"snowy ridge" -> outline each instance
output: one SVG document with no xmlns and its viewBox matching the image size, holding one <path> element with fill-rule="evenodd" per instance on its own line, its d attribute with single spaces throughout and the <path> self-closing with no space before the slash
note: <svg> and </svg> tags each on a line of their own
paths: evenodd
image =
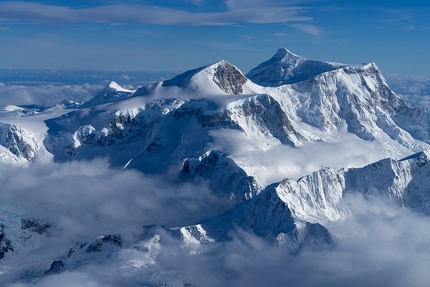
<svg viewBox="0 0 430 287">
<path fill-rule="evenodd" d="M 132 96 L 136 91 L 137 90 L 129 90 L 122 87 L 117 84 L 116 82 L 112 81 L 108 86 L 95 96 L 93 98 L 79 106 L 81 108 L 86 108 L 107 103 L 118 102 L 128 98 Z"/>
<path fill-rule="evenodd" d="M 20 122 L 41 121 L 47 128 L 46 134 L 12 124 L 0 123 L 0 162 L 6 166 L 11 163 L 30 164 L 47 152 L 55 163 L 86 161 L 103 158 L 116 170 L 100 176 L 103 181 L 115 176 L 121 184 L 111 195 L 92 184 L 98 179 L 98 175 L 85 178 L 90 182 L 84 203 L 99 191 L 102 195 L 95 204 L 83 212 L 94 220 L 103 232 L 74 235 L 74 227 L 64 232 L 70 237 L 51 248 L 49 244 L 61 237 L 63 230 L 52 222 L 62 223 L 61 219 L 39 216 L 55 207 L 47 205 L 35 216 L 32 209 L 21 211 L 0 210 L 0 275 L 0 284 L 22 280 L 34 283 L 44 277 L 108 262 L 122 275 L 145 269 L 159 274 L 166 265 L 165 250 L 177 254 L 210 254 L 217 261 L 224 245 L 240 238 L 241 233 L 251 234 L 261 240 L 295 255 L 305 250 L 331 250 L 339 240 L 327 229 L 328 223 L 345 220 L 353 214 L 344 200 L 352 193 L 367 197 L 378 196 L 419 213 L 430 216 L 430 195 L 427 188 L 430 184 L 430 118 L 426 110 L 409 106 L 390 89 L 376 64 L 348 65 L 308 60 L 281 48 L 270 60 L 259 65 L 246 76 L 236 67 L 225 61 L 188 71 L 172 79 L 132 91 L 112 82 L 91 100 L 81 105 L 70 104 L 75 108 L 72 112 L 61 107 L 40 111 L 41 116 L 21 115 Z M 146 212 L 129 219 L 133 226 L 111 225 L 136 205 Z M 329 157 L 348 157 L 347 152 L 356 156 L 340 168 L 334 168 Z M 218 270 L 225 282 L 241 276 L 232 271 Z M 130 185 L 129 190 L 122 190 L 130 178 L 139 182 L 143 176 L 146 186 Z M 153 186 L 152 175 L 163 179 L 162 191 Z M 30 255 L 31 251 L 46 248 L 42 255 Z M 176 279 L 164 285 L 185 286 Z M 123 206 L 115 200 L 122 196 L 127 197 Z M 102 217 L 118 209 L 111 219 Z M 278 172 L 276 179 L 267 177 L 274 171 Z M 155 196 L 152 201 L 140 194 Z M 297 177 L 290 177 L 291 170 L 296 171 Z M 150 209 L 153 204 L 158 212 Z"/>
<path fill-rule="evenodd" d="M 262 86 L 274 87 L 283 85 L 296 83 L 310 79 L 322 73 L 346 66 L 342 64 L 338 64 L 309 60 L 299 56 L 284 48 L 278 50 L 276 54 L 272 58 L 253 69 L 246 75 L 252 81 Z"/>
<path fill-rule="evenodd" d="M 426 188 L 430 182 L 428 175 L 430 170 L 428 150 L 398 161 L 391 159 L 384 159 L 361 168 L 342 169 L 338 171 L 327 168 L 312 173 L 297 180 L 286 179 L 278 183 L 274 187 L 283 201 L 289 206 L 295 218 L 306 221 L 323 223 L 328 220 L 333 221 L 345 218 L 349 213 L 348 208 L 342 204 L 343 197 L 349 193 L 359 193 L 369 196 L 381 196 L 389 198 L 396 202 L 401 206 L 410 208 L 430 216 L 429 195 Z"/>
<path fill-rule="evenodd" d="M 227 196 L 234 202 L 247 201 L 260 192 L 261 188 L 257 183 L 253 177 L 249 176 L 230 159 L 226 157 L 226 155 L 218 151 L 211 151 L 196 159 L 187 159 L 183 162 L 180 173 L 180 177 L 184 180 L 211 179 L 210 187 L 215 194 L 220 197 Z"/>
<path fill-rule="evenodd" d="M 202 88 L 207 89 L 211 92 L 218 94 L 222 92 L 226 94 L 241 94 L 244 92 L 243 85 L 247 82 L 247 78 L 243 74 L 238 68 L 223 60 L 211 65 L 188 71 L 169 80 L 163 82 L 163 87 L 175 86 L 186 89 L 193 90 L 201 90 Z M 216 92 L 217 89 L 222 91 Z"/>
<path fill-rule="evenodd" d="M 35 159 L 38 149 L 38 145 L 33 136 L 20 127 L 13 125 L 8 124 L 0 123 L 0 159 L 7 163 L 27 163 Z"/>
<path fill-rule="evenodd" d="M 315 77 L 295 84 L 276 87 L 265 87 L 259 86 L 246 79 L 238 69 L 224 60 L 217 63 L 186 72 L 170 80 L 142 88 L 120 100 L 69 113 L 61 117 L 47 121 L 48 130 L 47 147 L 56 160 L 92 159 L 98 156 L 110 156 L 112 165 L 138 169 L 145 172 L 166 170 L 170 165 L 180 165 L 185 158 L 196 157 L 214 148 L 207 146 L 208 142 L 213 142 L 216 149 L 227 153 L 231 148 L 224 140 L 226 133 L 239 132 L 237 139 L 244 143 L 253 142 L 247 149 L 264 152 L 282 145 L 294 147 L 309 146 L 315 142 L 338 142 L 343 138 L 354 138 L 383 146 L 377 159 L 389 157 L 398 158 L 428 148 L 430 115 L 424 110 L 410 107 L 391 91 L 375 63 L 360 65 L 340 66 L 328 71 L 319 71 Z M 274 56 L 301 62 L 302 58 L 282 50 Z M 244 154 L 236 154 L 233 156 L 246 171 L 254 170 L 245 166 Z"/>
</svg>

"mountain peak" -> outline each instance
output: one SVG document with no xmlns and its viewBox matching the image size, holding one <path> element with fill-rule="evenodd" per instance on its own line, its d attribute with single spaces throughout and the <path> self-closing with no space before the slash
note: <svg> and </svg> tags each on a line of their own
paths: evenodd
<svg viewBox="0 0 430 287">
<path fill-rule="evenodd" d="M 121 88 L 115 81 L 111 81 L 109 85 L 108 86 L 109 88 L 116 89 Z"/>
<path fill-rule="evenodd" d="M 243 86 L 247 81 L 247 79 L 239 69 L 225 60 L 221 60 L 210 65 L 204 66 L 194 70 L 190 70 L 171 79 L 163 82 L 163 87 L 175 86 L 183 88 L 189 87 L 194 89 L 197 88 L 203 88 L 207 89 L 210 82 L 216 83 L 217 87 L 227 94 L 241 94 L 243 91 Z"/>
<path fill-rule="evenodd" d="M 247 78 L 243 74 L 238 68 L 223 60 L 216 62 L 215 72 L 213 76 L 213 80 L 218 86 L 222 90 L 228 94 L 242 94 L 243 90 L 243 85 L 247 82 Z"/>
<path fill-rule="evenodd" d="M 82 108 L 87 108 L 92 106 L 97 105 L 108 103 L 117 102 L 123 100 L 132 96 L 136 91 L 137 90 L 129 90 L 122 87 L 115 82 L 111 81 L 108 86 L 107 86 L 100 92 L 92 98 L 86 102 L 79 106 Z"/>
<path fill-rule="evenodd" d="M 326 62 L 309 60 L 293 53 L 285 48 L 280 48 L 277 52 L 271 59 L 262 63 L 250 71 L 246 76 L 254 82 L 262 86 L 278 86 L 300 82 L 310 79 L 322 73 L 346 66 L 341 64 L 335 64 Z"/>
<path fill-rule="evenodd" d="M 293 53 L 287 49 L 285 48 L 279 48 L 277 52 L 273 57 L 279 59 L 292 58 L 296 58 L 303 59 L 302 57 Z"/>
<path fill-rule="evenodd" d="M 129 90 L 122 87 L 114 81 L 111 81 L 107 87 L 105 88 L 108 89 L 112 89 L 119 92 L 133 93 L 136 91 Z"/>
</svg>

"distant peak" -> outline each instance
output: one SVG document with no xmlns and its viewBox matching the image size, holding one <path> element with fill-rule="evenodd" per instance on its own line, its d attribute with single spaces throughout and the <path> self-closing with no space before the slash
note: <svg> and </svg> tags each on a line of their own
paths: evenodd
<svg viewBox="0 0 430 287">
<path fill-rule="evenodd" d="M 115 81 L 111 81 L 109 85 L 108 84 L 108 88 L 114 89 L 116 90 L 121 89 L 123 88 L 119 86 Z"/>
<path fill-rule="evenodd" d="M 302 57 L 293 53 L 287 49 L 285 48 L 280 48 L 274 56 L 274 58 L 278 58 L 280 59 L 288 57 L 301 58 L 303 58 Z"/>
<path fill-rule="evenodd" d="M 222 59 L 217 62 L 211 65 L 207 66 L 208 67 L 217 67 L 215 68 L 222 67 L 220 68 L 228 67 L 232 67 L 236 68 L 236 67 L 228 62 L 228 61 Z"/>
<path fill-rule="evenodd" d="M 255 83 L 262 86 L 270 86 L 274 87 L 288 84 L 292 84 L 308 80 L 320 74 L 346 66 L 341 64 L 310 60 L 295 54 L 285 48 L 280 48 L 272 58 L 262 63 L 250 71 L 246 76 Z"/>
<path fill-rule="evenodd" d="M 115 90 L 119 92 L 133 93 L 136 91 L 132 90 L 129 90 L 124 88 L 119 85 L 114 81 L 111 81 L 109 85 L 108 84 L 107 89 L 111 89 Z"/>
<path fill-rule="evenodd" d="M 217 64 L 222 65 L 229 64 L 226 60 L 222 59 L 220 60 L 219 61 L 214 64 Z"/>
</svg>

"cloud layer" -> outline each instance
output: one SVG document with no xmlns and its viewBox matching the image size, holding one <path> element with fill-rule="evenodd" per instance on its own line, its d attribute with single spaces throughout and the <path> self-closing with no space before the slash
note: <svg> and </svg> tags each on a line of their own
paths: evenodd
<svg viewBox="0 0 430 287">
<path fill-rule="evenodd" d="M 0 83 L 0 109 L 12 104 L 17 105 L 39 105 L 47 107 L 60 103 L 66 99 L 72 99 L 78 102 L 87 101 L 104 88 L 102 85 L 91 85 L 87 84 L 79 85 L 62 85 L 44 84 L 34 85 L 10 84 L 4 84 Z"/>
<path fill-rule="evenodd" d="M 430 110 L 430 78 L 423 76 L 419 76 L 390 74 L 386 74 L 385 76 L 388 83 L 394 92 L 400 96 L 407 102 L 412 105 L 419 107 L 424 107 Z"/>
<path fill-rule="evenodd" d="M 7 286 L 58 286 L 61 282 L 61 286 L 165 286 L 161 282 L 169 282 L 171 286 L 181 286 L 185 283 L 195 286 L 339 286 L 425 286 L 430 278 L 426 268 L 430 255 L 427 247 L 430 241 L 430 219 L 379 198 L 364 198 L 357 195 L 350 195 L 346 200 L 353 214 L 349 218 L 327 224 L 328 228 L 338 238 L 335 249 L 318 251 L 305 250 L 296 255 L 291 255 L 259 237 L 238 229 L 232 233 L 233 240 L 223 244 L 199 249 L 197 253 L 190 253 L 188 249 L 181 246 L 181 242 L 173 238 L 163 239 L 170 244 L 162 244 L 150 258 L 147 252 L 132 250 L 120 252 L 109 259 L 87 264 L 73 270 L 35 280 L 32 284 L 16 283 Z M 121 212 L 123 218 L 134 214 L 135 219 L 123 221 L 122 227 L 110 224 L 124 232 L 126 225 L 137 225 L 145 216 L 136 209 L 121 209 L 109 208 L 111 215 Z M 85 210 L 93 201 L 94 196 L 89 196 L 89 203 L 85 202 L 86 198 L 80 193 L 73 199 L 67 198 L 74 205 L 78 203 L 85 206 L 80 211 L 87 215 L 99 209 L 99 203 L 91 210 Z M 159 203 L 160 197 L 157 193 L 160 182 L 154 184 L 155 192 L 144 192 L 139 195 L 150 204 Z M 118 206 L 123 205 L 126 197 L 130 197 L 131 193 L 124 190 L 124 194 L 116 195 Z M 142 184 L 142 176 L 129 174 L 125 176 Z M 99 229 L 95 220 L 84 223 L 89 227 Z M 69 222 L 69 228 L 76 232 L 75 223 Z M 96 195 L 103 192 L 97 190 L 100 185 L 107 186 L 100 183 L 95 187 Z M 117 176 L 110 183 L 122 183 Z M 68 217 L 78 217 L 76 209 Z M 92 176 L 103 177 L 104 171 Z M 71 169 L 63 167 L 59 174 Z M 77 175 L 79 179 L 89 179 L 85 176 Z M 106 200 L 115 198 L 108 194 Z M 174 209 L 162 209 L 171 213 Z M 64 175 L 58 179 L 69 178 Z M 61 218 L 67 212 L 61 212 Z M 71 235 L 66 233 L 62 238 Z M 148 182 L 155 183 L 150 178 Z"/>
</svg>

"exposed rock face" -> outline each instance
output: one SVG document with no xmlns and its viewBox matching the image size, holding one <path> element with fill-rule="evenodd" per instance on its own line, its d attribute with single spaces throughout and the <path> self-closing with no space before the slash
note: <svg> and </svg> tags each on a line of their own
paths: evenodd
<svg viewBox="0 0 430 287">
<path fill-rule="evenodd" d="M 256 130 L 262 134 L 269 134 L 278 139 L 279 139 L 282 144 L 293 146 L 297 146 L 306 141 L 306 140 L 293 126 L 288 116 L 277 101 L 269 95 L 257 95 L 235 102 L 228 106 L 226 110 L 229 114 L 230 118 L 235 122 L 246 132 L 253 131 L 255 134 Z"/>
<path fill-rule="evenodd" d="M 6 236 L 4 228 L 4 226 L 1 222 L 0 225 L 0 259 L 1 259 L 6 255 L 4 254 L 10 251 L 13 251 L 14 249 L 11 242 Z"/>
<path fill-rule="evenodd" d="M 282 233 L 287 234 L 294 231 L 296 228 L 295 221 L 287 204 L 280 199 L 275 189 L 271 188 L 268 188 L 257 197 L 253 201 L 249 203 L 252 207 L 251 208 L 244 217 L 239 224 L 240 227 L 253 231 L 256 234 L 260 236 L 267 237 L 273 240 L 278 234 Z"/>
<path fill-rule="evenodd" d="M 118 234 L 110 234 L 108 235 L 102 235 L 94 242 L 89 245 L 86 250 L 87 253 L 97 252 L 101 251 L 104 244 L 109 244 L 120 247 L 122 246 L 122 239 L 120 235 Z"/>
<path fill-rule="evenodd" d="M 335 238 L 333 236 L 325 227 L 318 223 L 312 223 L 306 222 L 302 237 L 303 237 L 302 246 L 308 248 L 315 250 L 321 250 L 328 249 L 332 248 L 335 242 Z"/>
<path fill-rule="evenodd" d="M 44 273 L 45 275 L 56 274 L 61 273 L 61 272 L 64 268 L 65 267 L 64 263 L 60 260 L 55 260 L 51 265 L 49 270 Z"/>
<path fill-rule="evenodd" d="M 226 155 L 218 151 L 211 151 L 196 159 L 186 159 L 183 163 L 180 173 L 180 177 L 185 180 L 191 181 L 189 180 L 207 179 L 211 180 L 210 186 L 215 194 L 221 197 L 227 196 L 231 199 L 236 202 L 244 201 L 248 200 L 257 194 L 262 189 L 258 185 L 254 177 L 247 175 L 245 171 L 237 166 L 234 161 L 226 157 Z"/>
<path fill-rule="evenodd" d="M 215 194 L 221 197 L 225 197 L 227 196 L 235 202 L 245 201 L 250 199 L 257 194 L 258 194 L 261 188 L 257 183 L 254 177 L 248 176 L 244 170 L 237 166 L 234 161 L 226 157 L 226 155 L 218 151 L 211 151 L 196 159 L 187 159 L 183 162 L 180 174 L 181 178 L 188 181 L 192 180 L 195 181 L 199 179 L 211 179 L 210 187 Z"/>
<path fill-rule="evenodd" d="M 49 235 L 49 229 L 52 225 L 48 222 L 47 218 L 22 218 L 21 221 L 21 229 L 24 230 L 29 230 L 29 231 L 37 233 L 41 235 Z"/>
<path fill-rule="evenodd" d="M 239 70 L 232 65 L 222 60 L 216 68 L 213 76 L 213 80 L 218 86 L 223 91 L 228 94 L 235 94 L 235 95 L 243 93 L 243 84 L 246 84 L 247 79 Z"/>
</svg>

